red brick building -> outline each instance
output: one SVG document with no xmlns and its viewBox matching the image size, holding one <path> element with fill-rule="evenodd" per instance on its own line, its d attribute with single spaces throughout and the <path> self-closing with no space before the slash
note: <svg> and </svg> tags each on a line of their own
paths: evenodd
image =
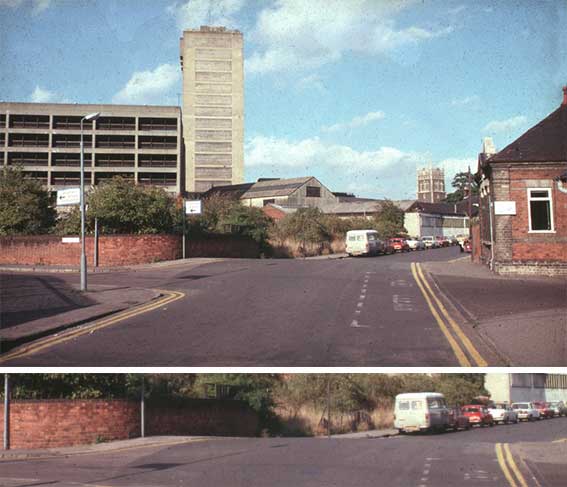
<svg viewBox="0 0 567 487">
<path fill-rule="evenodd" d="M 480 182 L 480 239 L 474 243 L 479 251 L 481 260 L 498 273 L 505 274 L 515 273 L 522 274 L 567 275 L 567 88 L 565 86 L 562 103 L 558 109 L 499 152 L 491 151 L 491 143 L 487 141 L 479 158 L 479 168 L 476 176 Z"/>
</svg>

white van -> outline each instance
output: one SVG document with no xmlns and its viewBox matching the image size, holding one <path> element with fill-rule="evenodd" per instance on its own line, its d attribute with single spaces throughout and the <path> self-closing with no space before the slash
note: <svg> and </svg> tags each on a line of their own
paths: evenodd
<svg viewBox="0 0 567 487">
<path fill-rule="evenodd" d="M 347 254 L 350 256 L 357 255 L 374 255 L 384 251 L 384 244 L 378 237 L 378 233 L 374 230 L 352 230 L 347 232 L 345 245 Z"/>
<path fill-rule="evenodd" d="M 395 402 L 395 417 L 394 426 L 401 432 L 444 430 L 451 425 L 450 410 L 447 406 L 443 394 L 430 392 L 422 393 L 406 393 L 397 395 Z"/>
</svg>

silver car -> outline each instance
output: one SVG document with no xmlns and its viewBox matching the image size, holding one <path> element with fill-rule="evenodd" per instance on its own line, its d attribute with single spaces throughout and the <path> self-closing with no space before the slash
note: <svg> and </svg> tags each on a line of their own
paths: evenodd
<svg viewBox="0 0 567 487">
<path fill-rule="evenodd" d="M 506 403 L 496 403 L 492 405 L 494 406 L 488 408 L 489 411 L 493 418 L 495 423 L 507 424 L 512 423 L 518 423 L 519 420 L 517 412 L 513 409 Z"/>
<path fill-rule="evenodd" d="M 530 402 L 518 402 L 512 404 L 511 407 L 517 414 L 518 419 L 521 420 L 531 421 L 535 420 L 540 419 L 540 415 L 539 411 L 535 408 L 534 404 Z"/>
</svg>

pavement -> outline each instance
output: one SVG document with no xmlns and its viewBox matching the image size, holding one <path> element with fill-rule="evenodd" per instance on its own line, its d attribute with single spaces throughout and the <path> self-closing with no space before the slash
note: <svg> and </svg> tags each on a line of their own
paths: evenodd
<svg viewBox="0 0 567 487">
<path fill-rule="evenodd" d="M 213 439 L 225 439 L 229 437 L 205 436 L 164 436 L 152 436 L 83 445 L 53 448 L 0 450 L 0 461 L 35 460 L 60 457 L 68 457 L 78 455 L 120 452 L 133 449 L 144 448 L 157 448 Z M 345 439 L 355 439 L 384 438 L 398 435 L 397 429 L 383 429 L 332 435 L 332 438 Z M 319 438 L 328 438 L 323 436 Z"/>
<path fill-rule="evenodd" d="M 398 430 L 390 428 L 391 429 L 379 429 L 357 432 L 331 435 L 332 438 L 345 439 L 357 439 L 380 438 L 385 438 L 395 436 L 399 434 Z"/>
<path fill-rule="evenodd" d="M 191 436 L 149 436 L 149 437 L 121 440 L 91 444 L 65 447 L 36 449 L 26 449 L 0 450 L 0 461 L 12 461 L 33 460 L 91 454 L 112 453 L 141 448 L 157 448 L 183 444 L 198 441 L 203 441 L 211 437 Z"/>
<path fill-rule="evenodd" d="M 100 284 L 89 284 L 87 292 L 80 292 L 80 281 L 78 276 L 76 282 L 58 277 L 58 273 L 79 273 L 79 268 L 63 266 L 28 266 L 0 265 L 0 354 L 19 345 L 129 309 L 155 300 L 163 294 L 159 290 L 122 285 Z M 184 259 L 123 267 L 89 269 L 89 274 L 115 272 L 140 272 L 177 266 L 196 267 L 205 263 L 220 261 L 223 259 Z"/>
<path fill-rule="evenodd" d="M 441 293 L 453 308 L 453 312 L 472 328 L 488 346 L 495 350 L 505 364 L 519 366 L 535 365 L 564 366 L 567 361 L 567 280 L 563 277 L 521 276 L 503 276 L 493 273 L 485 266 L 472 263 L 469 256 L 446 262 L 426 262 L 423 266 Z"/>
<path fill-rule="evenodd" d="M 532 475 L 541 486 L 552 485 L 563 485 L 567 476 L 567 438 L 565 439 L 557 440 L 547 443 L 542 450 L 541 443 L 535 442 L 526 442 L 513 445 L 512 449 L 514 453 L 519 456 L 524 464 Z"/>
</svg>

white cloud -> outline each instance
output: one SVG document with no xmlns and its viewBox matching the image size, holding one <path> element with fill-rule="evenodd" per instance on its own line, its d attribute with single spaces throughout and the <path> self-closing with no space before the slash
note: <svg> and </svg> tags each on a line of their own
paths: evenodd
<svg viewBox="0 0 567 487">
<path fill-rule="evenodd" d="M 305 91 L 309 89 L 312 89 L 321 93 L 325 93 L 328 91 L 323 80 L 318 74 L 312 74 L 300 79 L 296 84 L 296 89 L 300 91 Z"/>
<path fill-rule="evenodd" d="M 38 85 L 36 85 L 35 89 L 30 96 L 30 102 L 39 103 L 70 103 L 67 99 L 61 95 L 51 91 L 42 88 Z"/>
<path fill-rule="evenodd" d="M 152 71 L 139 71 L 134 73 L 126 84 L 113 98 L 113 103 L 124 104 L 170 104 L 174 103 L 176 91 L 176 87 L 180 89 L 178 85 L 181 79 L 180 69 L 177 65 L 167 64 L 162 64 Z"/>
<path fill-rule="evenodd" d="M 415 154 L 406 153 L 398 149 L 390 147 L 381 147 L 374 151 L 358 151 L 346 145 L 327 144 L 316 137 L 305 139 L 297 142 L 259 135 L 246 141 L 245 152 L 246 165 L 251 167 L 262 166 L 281 166 L 291 168 L 334 168 L 350 173 L 362 170 L 377 171 L 383 171 L 403 162 L 416 162 L 421 159 Z"/>
<path fill-rule="evenodd" d="M 0 7 L 17 8 L 25 4 L 29 4 L 32 5 L 32 14 L 38 14 L 47 9 L 52 5 L 54 0 L 0 0 Z"/>
<path fill-rule="evenodd" d="M 248 174 L 252 173 L 259 177 L 281 177 L 316 176 L 326 185 L 334 191 L 350 191 L 360 196 L 376 197 L 403 198 L 408 192 L 408 175 L 415 181 L 416 168 L 424 159 L 418 154 L 405 152 L 397 148 L 384 146 L 375 150 L 359 151 L 348 146 L 323 142 L 317 137 L 294 141 L 273 137 L 255 136 L 245 143 L 245 162 Z M 413 182 L 409 191 L 415 191 Z"/>
<path fill-rule="evenodd" d="M 385 115 L 383 111 L 378 111 L 374 112 L 370 112 L 365 115 L 361 116 L 357 116 L 348 122 L 344 123 L 339 123 L 329 126 L 322 127 L 322 131 L 326 133 L 343 131 L 365 126 L 377 120 L 383 119 Z"/>
<path fill-rule="evenodd" d="M 482 131 L 489 133 L 502 133 L 511 131 L 521 127 L 525 125 L 527 121 L 527 117 L 522 115 L 502 120 L 495 120 L 490 122 L 483 127 Z"/>
<path fill-rule="evenodd" d="M 168 7 L 168 12 L 175 16 L 177 24 L 180 29 L 197 28 L 206 25 L 216 26 L 237 27 L 237 22 L 235 16 L 241 10 L 244 5 L 244 0 L 190 0 L 192 1 L 178 2 Z"/>
<path fill-rule="evenodd" d="M 383 54 L 409 44 L 414 44 L 450 33 L 452 28 L 433 30 L 416 26 L 398 27 L 393 17 L 400 11 L 409 7 L 416 0 L 379 2 L 372 0 L 311 0 L 307 2 L 303 0 L 277 0 L 271 7 L 267 7 L 259 13 L 256 25 L 249 37 L 259 48 L 246 62 L 246 68 L 249 73 L 265 73 L 285 70 L 314 68 L 339 59 L 347 52 L 371 55 Z"/>
<path fill-rule="evenodd" d="M 477 95 L 470 95 L 472 96 L 468 96 L 461 98 L 452 100 L 451 103 L 452 106 L 462 107 L 471 106 L 477 106 L 480 101 L 480 97 Z"/>
</svg>

